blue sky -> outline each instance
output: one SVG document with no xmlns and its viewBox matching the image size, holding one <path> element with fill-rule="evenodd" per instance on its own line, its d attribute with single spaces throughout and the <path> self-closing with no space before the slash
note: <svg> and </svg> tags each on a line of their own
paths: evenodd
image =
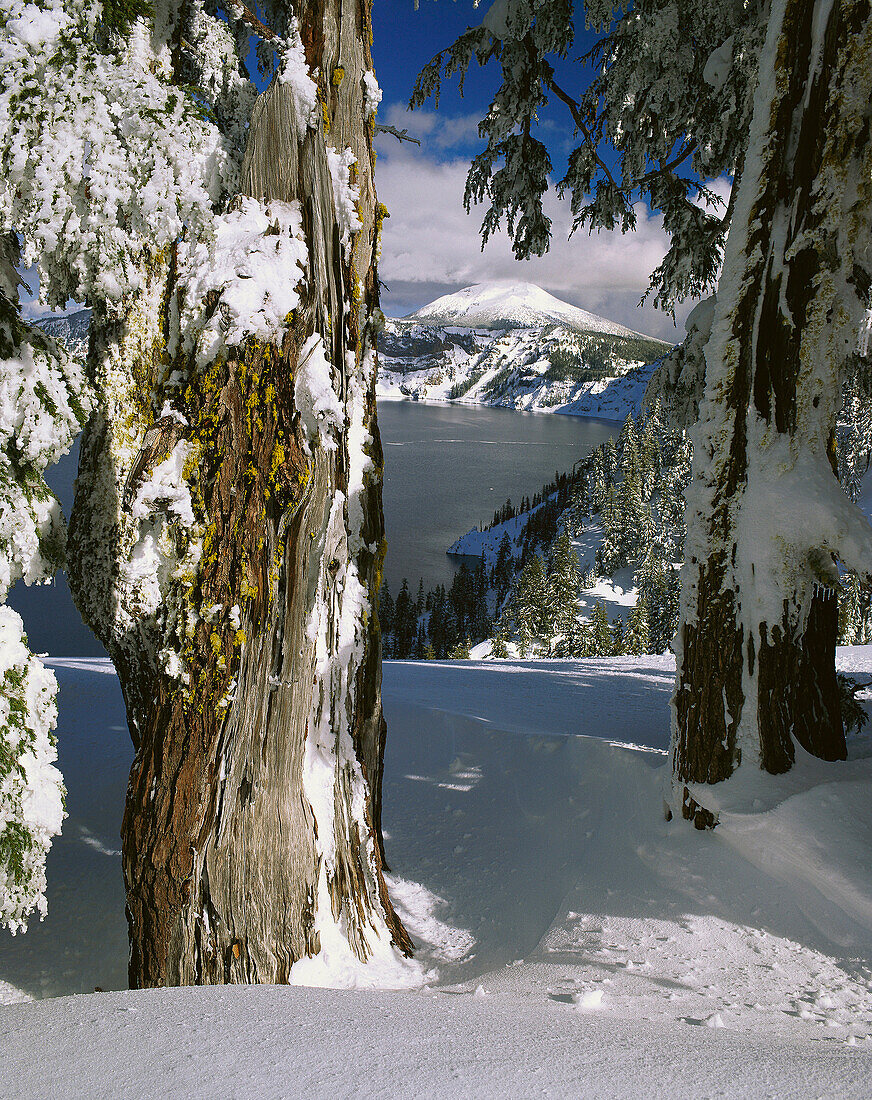
<svg viewBox="0 0 872 1100">
<path fill-rule="evenodd" d="M 382 306 L 389 315 L 401 316 L 446 292 L 481 281 L 534 282 L 563 299 L 642 331 L 674 341 L 683 338 L 683 319 L 691 304 L 677 310 L 679 325 L 651 307 L 637 308 L 651 271 L 658 265 L 667 245 L 659 218 L 639 207 L 637 232 L 624 238 L 620 233 L 578 234 L 569 239 L 569 210 L 551 191 L 545 206 L 554 223 L 551 251 L 545 258 L 516 262 L 506 235 L 494 238 L 482 254 L 478 230 L 486 208 L 480 206 L 467 216 L 461 203 L 468 161 L 481 146 L 476 125 L 487 109 L 499 72 L 496 63 L 482 71 L 475 62 L 466 82 L 464 99 L 457 94 L 457 80 L 445 82 L 438 112 L 429 104 L 415 113 L 405 110 L 418 72 L 438 52 L 449 44 L 468 26 L 480 23 L 490 0 L 476 10 L 471 0 L 422 0 L 416 12 L 413 0 L 375 0 L 373 11 L 373 58 L 384 96 L 378 120 L 407 130 L 422 141 L 422 146 L 402 145 L 388 135 L 378 135 L 377 187 L 392 216 L 386 223 L 380 272 L 384 285 Z M 561 103 L 547 110 L 539 137 L 547 145 L 558 179 L 573 143 L 571 119 Z M 569 90 L 583 78 L 577 59 L 593 39 L 586 32 L 573 56 L 562 68 L 561 78 Z"/>
</svg>

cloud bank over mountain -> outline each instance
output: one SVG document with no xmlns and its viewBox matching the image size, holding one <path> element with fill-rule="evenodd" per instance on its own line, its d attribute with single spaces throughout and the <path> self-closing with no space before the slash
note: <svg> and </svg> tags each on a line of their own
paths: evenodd
<svg viewBox="0 0 872 1100">
<path fill-rule="evenodd" d="M 661 216 L 652 216 L 643 204 L 637 204 L 637 230 L 625 236 L 618 232 L 589 235 L 581 230 L 570 238 L 571 218 L 568 202 L 559 201 L 552 190 L 545 196 L 545 209 L 553 224 L 551 250 L 543 257 L 521 262 L 514 258 L 506 231 L 494 235 L 483 252 L 478 230 L 487 207 L 474 207 L 468 216 L 463 207 L 463 194 L 470 153 L 476 142 L 476 124 L 472 116 L 453 118 L 425 111 L 409 114 L 402 105 L 394 104 L 380 112 L 380 120 L 422 139 L 421 147 L 403 143 L 388 135 L 378 134 L 377 185 L 379 196 L 392 215 L 385 226 L 379 275 L 389 289 L 383 292 L 383 306 L 389 315 L 403 316 L 445 293 L 473 283 L 531 281 L 567 301 L 616 320 L 631 329 L 675 343 L 683 337 L 683 322 L 693 303 L 685 303 L 676 309 L 677 329 L 671 317 L 649 306 L 637 307 L 647 287 L 649 275 L 660 262 L 668 246 Z"/>
</svg>

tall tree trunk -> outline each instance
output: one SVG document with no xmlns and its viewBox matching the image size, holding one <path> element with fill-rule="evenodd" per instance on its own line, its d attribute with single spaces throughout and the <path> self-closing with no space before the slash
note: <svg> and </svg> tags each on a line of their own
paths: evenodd
<svg viewBox="0 0 872 1100">
<path fill-rule="evenodd" d="M 705 349 L 706 381 L 699 422 L 693 430 L 694 478 L 688 494 L 688 533 L 674 709 L 674 770 L 685 816 L 702 828 L 716 823 L 718 795 L 699 786 L 725 780 L 744 762 L 778 774 L 794 765 L 795 743 L 829 761 L 846 756 L 834 666 L 837 621 L 835 557 L 864 572 L 872 566 L 872 542 L 867 524 L 842 494 L 833 475 L 831 447 L 841 393 L 841 371 L 856 342 L 869 268 L 867 251 L 872 210 L 872 139 L 866 114 L 872 88 L 872 22 L 868 0 L 774 0 L 761 60 L 753 121 L 709 337 Z"/>
<path fill-rule="evenodd" d="M 382 874 L 381 781 L 385 728 L 380 699 L 380 643 L 375 605 L 384 551 L 380 449 L 374 399 L 379 217 L 372 174 L 371 130 L 364 73 L 371 70 L 368 3 L 329 1 L 297 9 L 308 69 L 317 76 L 318 117 L 304 116 L 297 75 L 280 74 L 254 107 L 239 204 L 298 204 L 307 256 L 295 308 L 277 342 L 248 337 L 203 365 L 173 334 L 184 289 L 173 255 L 152 261 L 154 294 L 139 296 L 142 312 L 152 303 L 162 319 L 138 326 L 148 335 L 117 355 L 120 399 L 141 396 L 126 419 L 107 384 L 105 411 L 89 428 L 71 533 L 76 570 L 70 575 L 79 605 L 108 647 L 119 671 L 137 751 L 132 768 L 123 828 L 123 856 L 131 944 L 130 981 L 135 986 L 228 982 L 417 982 L 419 969 L 405 960 L 412 946 L 389 901 Z M 184 465 L 182 505 L 166 494 L 146 510 L 149 477 L 176 454 Z M 327 143 L 340 152 L 351 149 L 356 220 L 340 167 L 330 163 Z M 207 320 L 223 308 L 219 290 L 203 303 Z M 90 588 L 96 568 L 113 581 L 97 593 Z M 129 345 L 137 326 L 134 310 L 122 325 Z M 380 979 L 368 979 L 365 963 L 377 960 Z M 114 357 L 97 346 L 92 357 L 110 365 Z M 147 600 L 152 581 L 160 590 L 160 599 Z M 188 507 L 194 524 L 176 522 Z"/>
</svg>

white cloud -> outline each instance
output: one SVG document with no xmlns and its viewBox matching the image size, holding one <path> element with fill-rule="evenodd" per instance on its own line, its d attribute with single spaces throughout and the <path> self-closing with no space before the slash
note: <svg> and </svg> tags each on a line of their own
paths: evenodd
<svg viewBox="0 0 872 1100">
<path fill-rule="evenodd" d="M 639 309 L 637 303 L 647 288 L 649 275 L 660 263 L 668 244 L 660 216 L 654 216 L 641 204 L 637 206 L 637 230 L 633 233 L 603 232 L 590 235 L 581 230 L 568 240 L 571 221 L 568 203 L 559 201 L 553 191 L 546 194 L 545 209 L 553 224 L 551 249 L 544 257 L 517 262 L 505 231 L 493 236 L 482 253 L 479 229 L 486 207 L 475 207 L 467 216 L 462 201 L 468 162 L 465 158 L 440 162 L 428 150 L 451 132 L 452 121 L 462 130 L 467 124 L 465 120 L 440 120 L 438 115 L 397 115 L 393 125 L 412 127 L 421 118 L 425 129 L 416 126 L 413 133 L 424 141 L 421 147 L 401 145 L 387 135 L 380 137 L 376 181 L 379 197 L 392 214 L 384 227 L 380 276 L 390 289 L 382 304 L 387 312 L 400 316 L 448 291 L 482 281 L 532 281 L 561 298 L 631 327 L 673 341 L 683 338 L 683 320 L 693 303 L 678 308 L 678 330 L 670 317 L 648 306 Z M 394 120 L 394 108 L 388 110 L 388 119 Z"/>
</svg>

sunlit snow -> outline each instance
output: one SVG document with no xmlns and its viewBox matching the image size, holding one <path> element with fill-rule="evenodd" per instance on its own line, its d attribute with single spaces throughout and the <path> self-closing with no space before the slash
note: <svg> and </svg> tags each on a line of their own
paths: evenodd
<svg viewBox="0 0 872 1100">
<path fill-rule="evenodd" d="M 61 686 L 60 755 L 69 790 L 69 819 L 49 858 L 49 916 L 22 936 L 0 938 L 0 1041 L 3 1051 L 4 1095 L 205 1097 L 313 1095 L 626 1096 L 866 1096 L 872 1068 L 872 737 L 853 739 L 847 763 L 803 766 L 780 780 L 763 779 L 748 803 L 735 798 L 716 832 L 701 834 L 680 820 L 665 820 L 672 658 L 647 656 L 580 661 L 386 663 L 383 695 L 389 726 L 384 795 L 389 887 L 429 979 L 421 992 L 377 992 L 261 987 L 97 993 L 126 986 L 126 934 L 117 840 L 130 754 L 118 684 L 104 661 L 51 660 Z M 839 667 L 867 679 L 872 671 L 872 647 L 839 650 Z"/>
</svg>

